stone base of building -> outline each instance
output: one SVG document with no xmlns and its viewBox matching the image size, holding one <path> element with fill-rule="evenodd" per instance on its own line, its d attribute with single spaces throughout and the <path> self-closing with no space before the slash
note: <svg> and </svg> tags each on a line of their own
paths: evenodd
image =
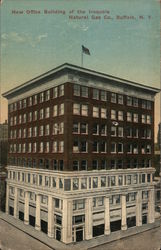
<svg viewBox="0 0 161 250">
<path fill-rule="evenodd" d="M 2 212 L 0 212 L 0 219 L 1 219 L 7 222 L 13 226 L 27 234 L 36 239 L 40 241 L 52 249 L 59 250 L 57 249 L 66 250 L 70 250 L 73 246 L 75 250 L 80 249 L 84 249 L 84 250 L 92 248 L 97 246 L 102 245 L 124 238 L 141 233 L 155 228 L 160 227 L 161 222 L 161 218 L 156 219 L 155 223 L 150 224 L 146 224 L 139 227 L 132 227 L 125 231 L 120 231 L 114 232 L 109 235 L 105 235 L 93 238 L 92 239 L 87 241 L 87 240 L 81 242 L 75 243 L 71 243 L 67 245 L 52 238 L 50 238 L 45 234 L 42 232 L 37 231 L 29 225 L 29 226 L 23 225 L 25 224 L 21 221 L 16 219 L 12 216 L 6 214 Z"/>
</svg>

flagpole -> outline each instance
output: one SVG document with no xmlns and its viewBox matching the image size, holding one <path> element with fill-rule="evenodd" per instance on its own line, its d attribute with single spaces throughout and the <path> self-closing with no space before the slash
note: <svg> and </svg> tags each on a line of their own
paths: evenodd
<svg viewBox="0 0 161 250">
<path fill-rule="evenodd" d="M 81 50 L 81 67 L 83 67 L 83 50 Z"/>
</svg>

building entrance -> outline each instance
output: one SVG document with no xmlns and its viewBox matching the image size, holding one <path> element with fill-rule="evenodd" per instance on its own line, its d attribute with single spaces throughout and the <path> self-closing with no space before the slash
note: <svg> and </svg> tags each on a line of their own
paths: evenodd
<svg viewBox="0 0 161 250">
<path fill-rule="evenodd" d="M 56 230 L 56 240 L 60 241 L 61 239 L 61 231 L 58 227 Z"/>
<path fill-rule="evenodd" d="M 84 228 L 80 227 L 76 229 L 76 242 L 84 241 L 83 240 L 83 229 Z"/>
</svg>

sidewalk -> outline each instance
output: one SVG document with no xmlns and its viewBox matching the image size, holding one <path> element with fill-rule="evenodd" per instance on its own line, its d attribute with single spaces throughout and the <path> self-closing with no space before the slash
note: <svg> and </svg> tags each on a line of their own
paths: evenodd
<svg viewBox="0 0 161 250">
<path fill-rule="evenodd" d="M 131 228 L 126 231 L 118 231 L 113 233 L 109 236 L 102 236 L 86 241 L 86 240 L 82 242 L 73 244 L 66 245 L 52 238 L 50 238 L 45 234 L 42 232 L 37 231 L 31 226 L 24 225 L 23 221 L 17 220 L 13 217 L 5 214 L 5 213 L 0 212 L 0 220 L 6 221 L 6 222 L 10 224 L 16 228 L 29 235 L 33 238 L 36 239 L 41 242 L 47 246 L 51 249 L 56 250 L 72 250 L 70 249 L 77 250 L 85 250 L 93 248 L 98 246 L 98 248 L 106 244 L 107 243 L 115 241 L 121 238 L 121 239 L 124 238 L 141 233 L 151 229 L 156 228 L 160 226 L 160 220 L 157 220 L 154 224 L 150 224 L 144 225 L 141 227 L 137 227 Z"/>
</svg>

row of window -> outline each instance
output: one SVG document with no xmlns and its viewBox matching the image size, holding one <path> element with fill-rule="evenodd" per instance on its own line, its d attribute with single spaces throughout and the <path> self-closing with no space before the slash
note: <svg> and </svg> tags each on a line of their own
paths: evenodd
<svg viewBox="0 0 161 250">
<path fill-rule="evenodd" d="M 126 159 L 126 161 L 123 161 L 123 159 L 112 159 L 108 162 L 107 159 L 100 159 L 102 160 L 93 159 L 90 165 L 92 168 L 92 170 L 96 170 L 100 169 L 104 170 L 109 169 L 107 170 L 114 169 L 121 169 L 125 168 L 129 169 L 138 168 L 148 168 L 152 166 L 152 162 L 151 159 L 141 159 L 139 160 L 135 158 Z M 35 167 L 49 169 L 49 168 L 54 170 L 63 171 L 64 165 L 64 164 L 63 160 L 59 160 L 53 159 L 54 160 L 44 159 L 24 158 L 19 158 L 11 157 L 8 162 L 11 166 L 12 165 L 27 167 Z M 87 170 L 89 169 L 89 165 L 87 160 L 84 159 L 80 160 L 76 160 L 78 159 L 72 161 L 72 170 L 75 171 L 80 171 Z"/>
<path fill-rule="evenodd" d="M 21 172 L 9 171 L 8 178 L 16 181 L 28 183 L 35 185 L 42 186 L 49 188 L 51 187 L 53 188 L 64 189 L 64 191 L 78 190 L 81 189 L 101 188 L 126 185 L 139 184 L 150 183 L 151 181 L 151 174 L 147 174 L 119 175 L 105 176 L 95 177 L 97 176 L 91 177 L 85 177 L 79 178 L 75 177 L 71 178 L 63 178 L 47 176 L 44 176 L 40 174 L 22 173 Z"/>
<path fill-rule="evenodd" d="M 32 106 L 45 101 L 49 101 L 51 97 L 52 98 L 56 98 L 64 95 L 64 85 L 61 85 L 57 87 L 52 88 L 54 89 L 44 91 L 38 94 L 29 97 L 9 105 L 9 112 L 16 111 L 16 110 Z M 89 88 L 85 86 L 81 86 L 76 84 L 74 84 L 73 91 L 74 96 L 79 96 L 87 98 L 89 97 Z M 109 98 L 108 99 L 108 94 L 106 91 L 93 88 L 92 91 L 92 98 L 96 100 L 107 101 Z M 125 98 L 122 94 L 111 93 L 110 95 L 110 100 L 112 103 L 125 104 Z M 126 104 L 127 106 L 131 106 L 138 107 L 139 105 L 139 99 L 135 97 L 127 96 L 126 97 Z M 141 100 L 141 106 L 142 108 L 151 110 L 152 109 L 152 105 L 151 101 L 145 100 Z"/>
<path fill-rule="evenodd" d="M 10 119 L 10 125 L 12 126 L 18 124 L 22 124 L 28 122 L 36 121 L 37 119 L 42 120 L 40 119 L 45 119 L 50 117 L 50 107 L 46 107 L 39 110 L 39 113 L 37 110 L 33 112 L 29 112 L 28 114 L 21 114 L 18 116 L 12 116 Z M 126 121 L 130 122 L 134 122 L 136 123 L 140 122 L 144 124 L 151 124 L 152 122 L 152 116 L 150 115 L 143 114 L 139 116 L 137 113 L 130 112 L 126 112 Z M 82 104 L 74 103 L 73 106 L 73 114 L 75 115 L 88 116 L 89 114 L 88 105 L 86 104 Z M 94 106 L 93 105 L 92 115 L 93 117 L 106 119 L 107 117 L 107 109 L 105 108 L 101 108 Z M 115 120 L 122 121 L 125 119 L 124 114 L 124 112 L 122 111 L 111 110 L 111 120 Z M 64 103 L 61 104 L 53 106 L 53 117 L 64 115 Z"/>
<path fill-rule="evenodd" d="M 10 139 L 23 138 L 29 137 L 27 138 L 41 136 L 46 136 L 50 135 L 50 125 L 48 124 L 45 125 L 41 125 L 38 127 L 36 126 L 27 128 L 19 129 L 18 130 L 14 129 L 10 131 Z M 52 134 L 54 135 L 59 134 L 63 134 L 64 132 L 64 123 L 62 122 L 60 123 L 54 123 L 52 126 Z"/>
<path fill-rule="evenodd" d="M 108 99 L 108 94 L 106 91 L 93 88 L 92 91 L 92 95 L 91 97 L 96 100 L 107 101 L 109 98 Z M 74 84 L 74 93 L 73 91 L 74 96 L 89 97 L 89 88 L 84 86 L 79 86 L 81 85 Z M 125 104 L 125 98 L 123 95 L 114 93 L 110 93 L 110 101 L 113 103 L 124 104 Z M 127 106 L 131 106 L 138 107 L 139 105 L 139 99 L 135 97 L 127 96 L 126 97 L 126 104 Z M 141 106 L 142 108 L 151 110 L 152 106 L 152 105 L 151 101 L 144 100 L 140 100 L 142 101 Z"/>
<path fill-rule="evenodd" d="M 29 142 L 29 143 L 10 144 L 9 152 L 12 153 L 37 153 L 37 152 L 41 153 L 45 152 L 46 153 L 50 153 L 50 149 L 53 153 L 55 153 L 59 152 L 60 153 L 64 152 L 64 141 L 55 141 L 51 142 L 47 141 L 48 142 L 32 142 L 34 143 Z M 112 142 L 111 145 L 110 149 L 110 153 L 114 154 L 118 153 L 137 154 L 151 154 L 151 145 L 149 144 L 144 144 L 139 147 L 139 145 L 135 143 L 127 144 L 125 150 L 124 148 L 124 144 L 122 143 L 118 143 Z M 83 141 L 76 139 L 73 142 L 73 153 L 88 153 L 88 142 L 83 140 Z M 95 153 L 106 153 L 108 152 L 107 147 L 107 142 L 105 141 L 93 141 L 92 144 L 92 152 Z M 50 145 L 52 145 L 52 149 L 51 150 Z"/>
<path fill-rule="evenodd" d="M 16 110 L 32 106 L 33 105 L 37 105 L 35 104 L 41 103 L 45 101 L 49 101 L 51 97 L 51 93 L 50 90 L 48 90 L 43 92 L 42 92 L 33 96 L 31 96 L 29 97 L 9 105 L 9 112 L 16 111 Z M 60 85 L 59 87 L 56 87 L 52 89 L 53 93 L 52 94 L 52 98 L 56 98 L 64 95 L 64 85 Z"/>
<path fill-rule="evenodd" d="M 126 121 L 130 122 L 134 122 L 136 123 L 140 122 L 146 124 L 151 124 L 152 122 L 152 117 L 151 115 L 143 114 L 140 115 L 136 113 L 130 112 L 126 112 Z M 73 106 L 73 114 L 75 115 L 88 116 L 89 114 L 89 106 L 86 104 L 74 103 Z M 92 111 L 92 116 L 96 118 L 102 118 L 106 119 L 107 117 L 107 110 L 106 108 L 102 108 L 95 106 L 93 106 Z M 124 121 L 125 119 L 124 115 L 125 117 L 124 111 L 121 111 L 111 110 L 111 120 L 112 120 Z"/>
<path fill-rule="evenodd" d="M 49 118 L 50 116 L 50 107 L 46 107 L 39 110 L 39 113 L 37 110 L 33 112 L 29 112 L 27 115 L 26 113 L 22 115 L 22 114 L 15 116 L 17 115 L 10 117 L 10 126 L 16 125 L 19 124 L 23 124 L 23 123 L 35 121 L 39 119 L 39 120 Z M 64 103 L 61 104 L 53 106 L 53 117 L 60 115 L 64 115 Z"/>
<path fill-rule="evenodd" d="M 42 142 L 36 143 L 38 142 L 30 143 L 32 142 L 27 143 L 17 144 L 10 144 L 9 152 L 12 153 L 38 153 L 36 152 L 43 153 L 49 153 L 50 151 L 50 142 L 48 141 L 46 142 Z M 64 151 L 64 141 L 53 141 L 52 144 L 52 153 L 63 153 Z"/>
</svg>

